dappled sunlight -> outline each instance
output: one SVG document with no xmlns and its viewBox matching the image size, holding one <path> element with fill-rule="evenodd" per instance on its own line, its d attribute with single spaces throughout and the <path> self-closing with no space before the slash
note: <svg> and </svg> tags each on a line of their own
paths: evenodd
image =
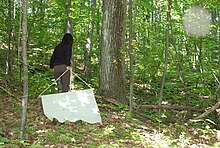
<svg viewBox="0 0 220 148">
<path fill-rule="evenodd" d="M 97 108 L 92 108 L 92 113 L 95 114 L 99 115 L 100 113 L 99 114 L 99 109 Z"/>
<path fill-rule="evenodd" d="M 0 60 L 0 148 L 119 148 L 220 148 L 220 14 L 220 0 L 71 0 L 32 0 L 28 1 L 14 0 L 1 0 Z M 58 69 L 70 72 L 70 79 L 69 92 L 59 93 L 61 89 L 56 81 L 58 73 L 57 69 L 58 65 L 64 65 Z M 73 38 L 73 42 L 61 38 L 67 31 Z M 59 76 L 65 82 L 65 77 L 69 79 L 69 74 L 64 77 L 64 73 Z"/>
<path fill-rule="evenodd" d="M 33 145 L 40 145 L 46 147 L 56 147 L 60 142 L 60 146 L 65 146 L 69 147 L 73 146 L 84 147 L 88 146 L 103 147 L 138 147 L 142 148 L 175 147 L 184 147 L 195 148 L 199 147 L 204 148 L 209 147 L 209 142 L 215 140 L 212 144 L 216 147 L 220 147 L 220 143 L 214 139 L 219 131 L 215 131 L 211 130 L 207 125 L 205 129 L 201 128 L 193 128 L 187 124 L 180 125 L 176 124 L 164 125 L 160 122 L 156 123 L 146 119 L 142 119 L 140 122 L 139 116 L 129 116 L 129 113 L 123 109 L 119 110 L 113 110 L 117 108 L 110 105 L 104 107 L 100 107 L 103 114 L 103 124 L 89 124 L 80 121 L 75 123 L 67 122 L 61 124 L 57 122 L 52 122 L 47 119 L 43 114 L 38 115 L 38 112 L 42 113 L 42 111 L 37 108 L 35 100 L 31 98 L 30 103 L 33 107 L 29 112 L 28 117 L 28 130 L 27 132 L 29 141 Z M 64 97 L 63 101 L 60 105 L 67 108 L 71 101 L 70 97 Z M 15 121 L 14 115 L 4 112 L 7 116 L 18 125 L 19 121 L 19 116 Z M 11 137 L 16 134 L 16 131 L 11 130 L 7 133 L 4 130 L 3 135 L 7 134 L 7 138 L 8 137 Z M 12 121 L 11 123 L 3 126 L 12 126 Z M 5 122 L 3 118 L 1 122 Z"/>
<path fill-rule="evenodd" d="M 57 102 L 60 107 L 63 108 L 64 111 L 65 109 L 70 111 L 71 112 L 78 112 L 77 109 L 77 107 L 72 105 L 72 104 L 76 104 L 77 103 L 76 100 L 70 99 L 70 96 L 69 95 L 65 95 L 62 100 L 58 100 Z M 54 101 L 53 101 L 54 103 L 56 102 Z"/>
<path fill-rule="evenodd" d="M 215 134 L 208 130 L 209 129 L 205 130 L 206 134 L 201 134 L 200 130 L 191 128 L 188 124 L 179 125 L 177 124 L 172 124 L 168 127 L 162 123 L 163 121 L 156 123 L 146 119 L 142 122 L 137 118 L 134 117 L 130 118 L 125 111 L 121 110 L 122 111 L 112 111 L 110 116 L 105 116 L 103 120 L 105 125 L 101 134 L 106 140 L 113 137 L 117 137 L 121 144 L 130 146 L 133 145 L 140 147 L 150 147 L 154 148 L 163 147 L 190 147 L 194 148 L 199 147 L 207 147 L 209 143 Z M 108 142 L 115 146 L 120 146 L 120 144 L 109 139 Z M 196 136 L 200 138 L 200 140 L 197 140 Z M 194 131 L 198 131 L 197 132 L 193 134 Z M 213 136 L 209 136 L 213 134 Z"/>
<path fill-rule="evenodd" d="M 51 120 L 55 117 L 59 122 L 64 123 L 62 122 L 69 121 L 74 122 L 78 120 L 82 120 L 90 123 L 94 123 L 101 122 L 101 117 L 93 94 L 93 90 L 92 89 L 88 90 L 79 90 L 65 93 L 61 93 L 49 95 L 43 95 L 42 97 L 43 109 L 46 116 Z"/>
<path fill-rule="evenodd" d="M 53 100 L 54 105 L 56 102 L 57 101 L 58 104 L 60 107 L 67 108 L 67 106 L 71 104 L 70 101 L 70 99 L 68 95 L 67 95 L 63 97 L 62 96 L 62 100 L 57 100 L 59 101 L 55 100 Z"/>
<path fill-rule="evenodd" d="M 76 95 L 78 99 L 78 100 L 80 103 L 82 107 L 84 107 L 89 104 L 90 104 L 90 101 L 93 101 L 88 99 L 92 97 L 92 95 L 87 92 L 85 91 L 87 90 L 84 91 L 85 93 L 83 93 L 79 91 L 74 91 L 72 92 L 77 94 Z"/>
</svg>

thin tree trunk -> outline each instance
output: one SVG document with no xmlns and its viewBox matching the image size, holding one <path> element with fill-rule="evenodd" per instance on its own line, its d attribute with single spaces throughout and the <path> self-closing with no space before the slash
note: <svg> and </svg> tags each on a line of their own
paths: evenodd
<svg viewBox="0 0 220 148">
<path fill-rule="evenodd" d="M 200 64 L 197 64 L 199 60 L 199 51 L 198 42 L 198 38 L 196 38 L 194 45 L 194 50 L 195 48 L 194 54 L 194 58 L 193 69 L 197 71 L 199 70 L 198 65 Z"/>
<path fill-rule="evenodd" d="M 6 73 L 8 73 L 9 77 L 9 86 L 11 83 L 12 73 L 11 66 L 12 68 L 11 63 L 11 41 L 12 27 L 12 23 L 11 22 L 12 20 L 11 16 L 12 18 L 11 12 L 12 14 L 11 5 L 11 0 L 8 0 L 8 51 L 7 62 L 6 66 L 7 65 L 6 69 Z"/>
<path fill-rule="evenodd" d="M 96 30 L 96 34 L 98 37 L 97 36 L 97 41 L 96 42 L 98 43 L 97 48 L 100 49 L 101 49 L 101 44 L 100 43 L 102 39 L 102 34 L 101 36 L 102 32 L 101 25 L 100 25 L 102 20 L 100 19 L 97 20 L 96 18 L 95 25 L 94 23 Z M 99 8 L 103 8 L 99 5 L 102 5 L 102 1 L 101 0 L 97 0 L 97 8 L 95 13 L 97 14 L 95 15 L 98 15 L 102 13 L 102 9 Z"/>
<path fill-rule="evenodd" d="M 20 136 L 21 140 L 23 137 L 24 131 L 26 120 L 27 105 L 28 101 L 28 71 L 27 54 L 27 14 L 28 0 L 23 0 L 22 6 L 23 12 L 22 30 L 22 39 L 23 55 L 23 72 L 24 76 L 23 89 L 22 108 L 22 112 L 21 123 Z"/>
<path fill-rule="evenodd" d="M 70 13 L 71 4 L 71 0 L 66 0 L 66 16 L 67 16 L 66 20 L 65 33 L 68 33 L 73 34 L 72 21 L 73 20 L 69 17 Z"/>
<path fill-rule="evenodd" d="M 174 35 L 173 36 L 172 22 L 170 22 L 171 38 L 170 36 L 171 40 L 171 44 L 173 45 L 176 55 L 177 62 L 176 67 L 178 75 L 178 76 L 180 79 L 185 89 L 186 85 L 184 71 L 182 67 L 182 65 L 180 57 L 180 53 L 178 49 L 179 42 L 177 43 L 176 43 Z"/>
<path fill-rule="evenodd" d="M 91 0 L 91 9 L 90 16 L 89 31 L 87 41 L 85 55 L 85 75 L 87 78 L 88 80 L 91 76 L 91 57 L 93 45 L 93 38 L 94 22 L 94 17 L 96 4 L 96 0 Z"/>
<path fill-rule="evenodd" d="M 133 97 L 134 91 L 133 93 L 134 77 L 134 59 L 132 45 L 132 38 L 133 34 L 132 25 L 132 0 L 129 0 L 129 24 L 130 22 L 129 27 L 129 46 L 130 62 L 130 97 L 129 101 L 130 107 L 129 105 L 130 109 L 130 112 L 132 112 L 133 108 Z"/>
<path fill-rule="evenodd" d="M 70 16 L 70 11 L 71 13 L 70 9 L 72 5 L 72 0 L 66 0 L 66 18 L 65 22 L 66 20 L 65 25 L 65 33 L 69 33 L 73 35 L 73 31 L 72 18 Z M 73 70 L 75 69 L 75 62 L 73 61 L 75 61 L 74 57 L 75 51 L 74 53 L 74 49 L 73 47 L 72 54 L 72 60 L 71 58 Z"/>
<path fill-rule="evenodd" d="M 216 8 L 212 8 L 211 15 L 212 23 L 215 24 L 216 24 L 217 13 L 217 9 Z M 213 27 L 212 28 L 212 34 L 215 36 L 217 32 L 217 28 Z"/>
<path fill-rule="evenodd" d="M 169 36 L 170 26 L 171 20 L 170 11 L 171 13 L 172 0 L 168 0 L 168 7 L 167 18 L 167 22 L 166 37 L 166 43 L 165 58 L 164 69 L 163 76 L 162 80 L 161 85 L 159 96 L 159 105 L 163 104 L 162 103 L 163 97 L 163 91 L 166 77 L 167 71 L 168 58 L 169 42 Z"/>
<path fill-rule="evenodd" d="M 202 57 L 203 59 L 202 50 L 202 41 L 203 43 L 202 36 L 199 41 L 199 47 L 198 45 L 199 49 L 199 65 L 200 73 L 203 73 L 203 68 Z"/>
<path fill-rule="evenodd" d="M 41 29 L 39 30 L 40 32 L 40 37 L 43 38 L 44 32 L 45 29 L 43 29 L 44 27 L 45 11 L 44 2 L 45 4 L 44 0 L 40 0 L 39 3 L 40 1 L 40 9 L 39 7 L 36 14 L 38 14 L 36 15 L 40 14 L 40 17 L 38 19 L 39 25 Z M 39 43 L 42 47 L 42 45 L 44 41 L 45 40 L 39 39 Z M 40 58 L 41 56 L 43 60 L 45 56 L 45 54 L 43 52 L 40 54 Z"/>
<path fill-rule="evenodd" d="M 100 83 L 99 94 L 105 96 L 103 97 L 112 98 L 116 98 L 120 100 L 120 102 L 125 104 L 128 103 L 128 102 L 125 96 L 125 60 L 124 56 L 125 48 L 125 32 L 126 10 L 126 0 L 103 0 L 103 12 L 102 41 L 101 54 L 100 79 Z"/>
<path fill-rule="evenodd" d="M 18 59 L 17 63 L 19 68 L 19 78 L 21 82 L 21 78 L 22 72 L 21 65 L 22 65 L 20 61 L 21 60 L 20 57 L 21 59 L 20 55 L 21 41 L 21 34 L 22 20 L 22 13 L 20 12 L 19 19 L 19 23 L 18 36 L 17 51 L 17 61 Z M 22 3 L 20 0 L 19 5 L 19 7 L 22 11 Z"/>
</svg>

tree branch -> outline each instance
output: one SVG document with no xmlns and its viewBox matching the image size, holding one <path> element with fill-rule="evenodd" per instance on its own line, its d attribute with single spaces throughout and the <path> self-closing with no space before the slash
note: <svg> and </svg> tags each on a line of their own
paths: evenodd
<svg viewBox="0 0 220 148">
<path fill-rule="evenodd" d="M 163 105 L 141 105 L 137 107 L 141 108 L 156 109 L 163 109 L 178 110 L 190 110 L 200 112 L 204 112 L 205 110 L 206 109 L 201 109 L 193 107 L 187 106 L 177 106 Z"/>
<path fill-rule="evenodd" d="M 220 98 L 217 103 L 212 107 L 205 112 L 199 116 L 194 119 L 197 119 L 195 120 L 200 119 L 204 117 L 213 112 L 220 107 Z"/>
</svg>

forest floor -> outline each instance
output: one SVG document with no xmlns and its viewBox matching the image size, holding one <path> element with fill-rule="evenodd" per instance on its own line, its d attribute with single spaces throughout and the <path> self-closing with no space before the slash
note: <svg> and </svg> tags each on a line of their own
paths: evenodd
<svg viewBox="0 0 220 148">
<path fill-rule="evenodd" d="M 1 99 L 0 108 L 1 115 L 0 122 L 0 147 L 29 147 L 36 148 L 47 147 L 54 148 L 81 147 L 107 147 L 144 148 L 148 148 L 182 147 L 180 148 L 189 147 L 194 148 L 201 147 L 199 148 L 213 147 L 220 147 L 220 143 L 219 139 L 216 139 L 217 131 L 211 128 L 210 124 L 204 124 L 199 122 L 195 123 L 189 122 L 172 123 L 172 118 L 166 119 L 167 123 L 160 121 L 156 122 L 151 120 L 146 116 L 142 115 L 139 113 L 130 114 L 128 110 L 123 106 L 108 102 L 102 99 L 97 99 L 98 104 L 102 118 L 102 124 L 89 124 L 82 121 L 78 121 L 74 123 L 69 122 L 61 123 L 51 121 L 45 117 L 41 105 L 41 101 L 36 98 L 29 98 L 27 117 L 27 121 L 25 129 L 24 140 L 19 140 L 21 113 L 21 100 L 11 97 L 6 93 L 0 89 L 1 94 L 0 101 Z"/>
</svg>

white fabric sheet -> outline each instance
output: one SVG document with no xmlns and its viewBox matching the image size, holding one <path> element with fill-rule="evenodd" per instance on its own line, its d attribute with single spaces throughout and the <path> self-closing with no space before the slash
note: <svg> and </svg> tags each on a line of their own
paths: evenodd
<svg viewBox="0 0 220 148">
<path fill-rule="evenodd" d="M 40 96 L 42 97 L 42 101 L 44 113 L 50 120 L 54 120 L 52 119 L 55 118 L 60 122 L 62 123 L 66 121 L 74 122 L 78 120 L 82 120 L 89 123 L 101 123 L 101 118 L 98 107 L 95 100 L 95 99 L 92 88 L 87 90 L 75 90 L 70 92 L 54 94 Z"/>
</svg>

